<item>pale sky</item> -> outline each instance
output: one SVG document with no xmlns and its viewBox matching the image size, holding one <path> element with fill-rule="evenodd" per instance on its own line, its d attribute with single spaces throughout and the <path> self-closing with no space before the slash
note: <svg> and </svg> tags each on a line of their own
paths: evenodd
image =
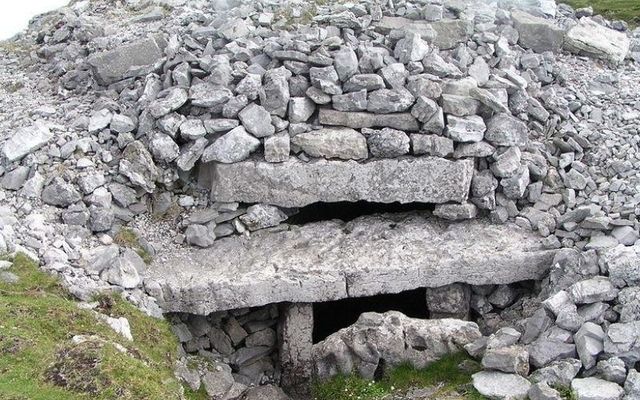
<svg viewBox="0 0 640 400">
<path fill-rule="evenodd" d="M 70 0 L 10 0 L 8 1 L 2 1 L 2 11 L 0 14 L 0 40 L 9 38 L 26 28 L 29 20 L 33 17 L 41 13 L 53 10 L 68 4 Z"/>
</svg>

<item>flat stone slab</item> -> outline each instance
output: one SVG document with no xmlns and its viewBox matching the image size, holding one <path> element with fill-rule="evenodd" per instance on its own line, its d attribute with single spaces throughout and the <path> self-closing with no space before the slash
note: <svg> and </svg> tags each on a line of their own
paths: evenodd
<svg viewBox="0 0 640 400">
<path fill-rule="evenodd" d="M 341 126 L 357 129 L 379 127 L 387 127 L 407 131 L 418 131 L 420 128 L 417 120 L 409 113 L 378 114 L 365 112 L 347 112 L 323 108 L 319 109 L 319 122 L 324 125 Z"/>
<path fill-rule="evenodd" d="M 255 232 L 249 237 L 234 236 L 218 240 L 211 248 L 199 250 L 185 249 L 154 261 L 145 273 L 145 286 L 166 312 L 186 312 L 205 315 L 211 312 L 283 302 L 316 302 L 389 293 L 397 293 L 422 287 L 437 287 L 457 282 L 473 284 L 502 284 L 543 278 L 551 263 L 556 250 L 544 250 L 540 236 L 511 224 L 493 225 L 484 220 L 472 220 L 461 223 L 449 223 L 423 213 L 364 216 L 347 223 L 337 220 L 306 224 L 277 232 L 265 230 Z"/>
<path fill-rule="evenodd" d="M 373 160 L 361 163 L 355 161 L 317 160 L 305 162 L 292 158 L 282 164 L 251 160 L 230 164 L 206 164 L 201 167 L 201 184 L 211 187 L 211 197 L 214 201 L 227 202 L 264 203 L 285 207 L 300 207 L 317 202 L 366 201 L 384 203 L 398 202 L 403 203 L 419 202 L 430 203 L 463 202 L 467 199 L 474 168 L 472 160 L 453 161 L 435 157 L 409 157 L 403 158 Z"/>
</svg>

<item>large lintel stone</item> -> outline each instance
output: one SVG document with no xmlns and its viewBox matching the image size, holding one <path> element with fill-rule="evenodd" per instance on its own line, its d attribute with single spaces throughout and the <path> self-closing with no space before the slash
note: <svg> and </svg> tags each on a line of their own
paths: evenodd
<svg viewBox="0 0 640 400">
<path fill-rule="evenodd" d="M 202 166 L 201 184 L 211 184 L 211 197 L 213 201 L 228 202 L 265 203 L 285 207 L 301 207 L 317 202 L 366 201 L 384 203 L 398 202 L 403 203 L 419 202 L 430 203 L 463 202 L 467 199 L 474 168 L 472 160 L 453 161 L 435 157 L 408 157 L 397 159 L 382 159 L 359 163 L 355 161 L 315 160 L 309 163 L 292 158 L 285 162 L 276 164 L 253 160 L 244 161 L 232 164 L 207 164 Z"/>
<path fill-rule="evenodd" d="M 198 250 L 188 249 L 174 251 L 170 257 L 155 261 L 145 272 L 145 286 L 166 312 L 185 312 L 206 315 L 211 312 L 283 302 L 308 303 L 399 292 L 424 287 L 438 287 L 457 282 L 473 284 L 504 284 L 526 280 L 540 280 L 547 272 L 556 251 L 544 249 L 542 238 L 535 233 L 510 224 L 492 225 L 482 219 L 453 223 L 418 213 L 394 214 L 361 217 L 347 223 L 336 220 L 306 224 L 279 231 L 258 230 L 249 237 L 235 236 L 219 239 L 212 248 Z"/>
</svg>

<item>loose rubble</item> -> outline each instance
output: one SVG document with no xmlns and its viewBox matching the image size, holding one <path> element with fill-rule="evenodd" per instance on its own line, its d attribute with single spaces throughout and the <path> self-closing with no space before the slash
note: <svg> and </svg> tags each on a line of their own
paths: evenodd
<svg viewBox="0 0 640 400">
<path fill-rule="evenodd" d="M 490 398 L 554 398 L 557 386 L 572 387 L 578 399 L 633 399 L 639 397 L 637 363 L 640 359 L 640 269 L 639 265 L 640 166 L 638 149 L 640 30 L 551 1 L 530 1 L 516 9 L 514 2 L 372 2 L 316 5 L 251 2 L 162 1 L 162 11 L 148 9 L 135 0 L 116 4 L 102 0 L 76 3 L 33 20 L 26 32 L 0 46 L 0 104 L 0 215 L 0 253 L 24 253 L 61 278 L 75 296 L 85 301 L 103 290 L 113 290 L 156 318 L 171 310 L 192 313 L 169 316 L 187 353 L 215 354 L 217 367 L 207 371 L 180 370 L 186 385 L 203 385 L 210 397 L 251 399 L 287 397 L 272 385 L 250 390 L 247 386 L 292 381 L 291 369 L 278 376 L 278 362 L 296 364 L 297 359 L 278 360 L 275 321 L 280 315 L 271 302 L 317 300 L 255 292 L 254 297 L 233 293 L 233 284 L 250 286 L 255 277 L 227 281 L 210 304 L 197 303 L 211 288 L 153 272 L 172 271 L 171 259 L 193 252 L 218 262 L 241 243 L 253 243 L 257 259 L 286 247 L 278 240 L 312 228 L 288 225 L 301 207 L 323 202 L 430 203 L 434 210 L 417 217 L 432 221 L 421 225 L 488 226 L 510 238 L 513 225 L 535 244 L 535 271 L 522 272 L 527 256 L 511 259 L 518 277 L 487 282 L 487 289 L 463 284 L 482 275 L 458 262 L 470 255 L 459 249 L 447 255 L 453 270 L 477 273 L 463 279 L 452 274 L 430 289 L 428 296 L 458 301 L 427 306 L 432 317 L 477 319 L 478 332 L 455 344 L 482 362 L 485 370 L 473 376 L 476 389 Z M 375 286 L 362 273 L 313 286 L 322 299 L 379 294 L 397 282 Z M 349 357 L 340 368 L 315 353 L 321 375 L 354 368 L 369 378 L 377 362 Z M 333 237 L 376 231 L 377 216 L 362 225 L 331 223 Z M 371 241 L 388 240 L 410 220 L 391 222 Z M 501 252 L 480 241 L 478 259 L 495 258 Z M 396 314 L 365 315 L 352 331 L 367 321 L 407 318 Z M 338 355 L 347 345 L 340 332 L 328 342 Z M 515 281 L 536 279 L 536 290 L 525 295 Z M 462 233 L 451 234 L 437 239 L 448 245 L 461 241 Z M 399 258 L 395 264 L 402 271 L 411 260 Z M 499 278 L 506 261 L 493 263 Z M 379 333 L 389 327 L 376 322 Z M 285 282 L 297 285 L 297 275 Z"/>
</svg>

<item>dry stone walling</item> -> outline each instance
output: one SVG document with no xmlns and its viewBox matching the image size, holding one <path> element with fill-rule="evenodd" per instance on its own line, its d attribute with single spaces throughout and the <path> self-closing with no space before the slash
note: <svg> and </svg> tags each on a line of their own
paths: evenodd
<svg viewBox="0 0 640 400">
<path fill-rule="evenodd" d="M 131 8 L 84 1 L 35 21 L 20 42 L 37 50 L 19 60 L 38 63 L 7 100 L 14 115 L 0 125 L 9 133 L 1 145 L 0 252 L 26 252 L 60 275 L 75 296 L 87 300 L 99 290 L 115 290 L 152 315 L 167 314 L 186 353 L 196 353 L 216 363 L 212 370 L 193 370 L 185 360 L 177 372 L 194 390 L 203 385 L 211 397 L 224 399 L 286 396 L 276 388 L 246 389 L 253 384 L 304 385 L 314 372 L 320 378 L 347 371 L 375 378 L 386 366 L 407 361 L 419 366 L 461 347 L 482 361 L 485 371 L 474 375 L 474 386 L 489 398 L 559 398 L 554 385 L 571 386 L 580 398 L 638 398 L 639 325 L 638 216 L 640 199 L 637 89 L 640 85 L 639 67 L 627 59 L 640 57 L 640 32 L 549 0 L 460 2 L 444 1 L 312 5 L 162 0 L 172 7 L 143 9 L 138 1 L 125 2 L 140 14 L 131 18 Z M 413 319 L 397 313 L 365 313 L 354 323 L 313 344 L 313 303 L 401 292 L 426 287 L 425 305 L 432 320 Z M 301 208 L 320 203 L 359 202 L 431 205 L 433 212 L 366 215 L 345 223 L 327 217 L 301 226 L 286 223 Z M 0 74 L 7 82 L 26 75 L 11 59 L 4 59 Z"/>
</svg>

